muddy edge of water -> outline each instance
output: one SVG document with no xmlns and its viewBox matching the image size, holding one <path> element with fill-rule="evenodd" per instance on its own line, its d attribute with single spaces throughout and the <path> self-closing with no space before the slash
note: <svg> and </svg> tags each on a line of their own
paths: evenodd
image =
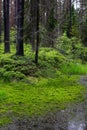
<svg viewBox="0 0 87 130">
<path fill-rule="evenodd" d="M 13 123 L 10 124 L 2 128 L 0 128 L 0 130 L 68 130 L 68 125 L 70 120 L 71 121 L 74 117 L 78 118 L 78 114 L 80 114 L 79 116 L 81 121 L 83 120 L 82 117 L 83 119 L 84 117 L 84 122 L 87 126 L 87 102 L 86 99 L 83 103 L 77 104 L 72 105 L 68 106 L 66 110 L 62 110 L 58 112 L 53 113 L 49 112 L 49 113 L 42 117 L 36 118 L 38 117 L 31 118 L 33 119 L 25 117 L 24 118 L 19 120 L 20 119 L 14 119 Z M 86 86 L 87 86 L 87 76 L 81 76 L 80 81 L 80 83 Z M 82 113 L 84 114 L 81 115 L 81 113 Z M 87 129 L 86 127 L 85 129 Z"/>
</svg>

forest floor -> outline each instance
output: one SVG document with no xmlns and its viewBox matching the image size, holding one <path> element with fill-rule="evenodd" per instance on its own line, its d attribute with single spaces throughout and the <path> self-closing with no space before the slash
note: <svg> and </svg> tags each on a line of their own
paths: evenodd
<svg viewBox="0 0 87 130">
<path fill-rule="evenodd" d="M 21 119 L 15 119 L 13 123 L 10 124 L 5 127 L 1 128 L 1 130 L 73 130 L 72 126 L 69 126 L 70 121 L 72 118 L 72 117 L 76 118 L 72 121 L 74 122 L 75 120 L 75 125 L 78 125 L 73 127 L 75 127 L 74 129 L 77 129 L 82 128 L 82 130 L 85 130 L 87 126 L 87 97 L 87 93 L 86 91 L 85 96 L 86 96 L 84 101 L 80 103 L 80 102 L 78 103 L 70 104 L 66 109 L 58 111 L 52 112 L 50 112 L 44 115 L 45 116 L 33 117 L 34 118 L 25 117 Z M 87 76 L 81 76 L 79 83 L 80 81 L 80 83 L 85 85 L 86 87 L 87 85 Z M 84 120 L 83 116 L 84 117 L 83 113 L 85 113 L 85 120 Z M 77 122 L 79 124 L 76 124 L 76 120 Z M 80 128 L 80 124 L 82 125 Z M 78 121 L 79 119 L 79 123 Z"/>
<path fill-rule="evenodd" d="M 12 53 L 8 54 L 3 54 L 3 47 L 1 44 L 0 51 L 0 125 L 1 127 L 12 122 L 15 122 L 6 127 L 5 130 L 18 130 L 20 129 L 23 130 L 31 129 L 30 130 L 34 129 L 36 130 L 38 129 L 45 130 L 43 125 L 46 124 L 46 130 L 48 125 L 53 123 L 55 128 L 59 126 L 52 122 L 54 122 L 59 120 L 66 121 L 62 119 L 57 118 L 60 117 L 66 119 L 67 115 L 65 116 L 63 113 L 67 108 L 73 104 L 84 104 L 85 98 L 85 93 L 87 90 L 87 88 L 85 87 L 81 84 L 79 82 L 81 75 L 86 75 L 87 73 L 87 64 L 83 64 L 78 60 L 69 60 L 56 50 L 51 48 L 41 48 L 40 52 L 39 53 L 39 63 L 37 66 L 34 62 L 34 53 L 30 50 L 28 45 L 25 46 L 25 56 L 21 57 L 19 55 L 19 57 L 14 55 L 15 53 L 14 46 L 11 46 L 12 50 Z M 61 111 L 63 116 L 60 115 Z M 40 121 L 41 125 L 38 125 Z M 56 113 L 58 113 L 59 117 Z M 50 123 L 45 123 L 48 122 Z"/>
<path fill-rule="evenodd" d="M 46 115 L 48 113 L 63 110 L 70 104 L 74 104 L 73 103 L 77 104 L 84 101 L 84 94 L 86 90 L 83 86 L 78 83 L 76 78 L 79 78 L 76 76 L 69 76 L 71 77 L 64 76 L 59 77 L 55 79 L 45 79 L 38 81 L 38 83 L 32 85 L 19 82 L 20 83 L 5 83 L 1 82 L 0 87 L 0 118 L 0 124 L 3 125 L 4 123 L 8 123 L 12 121 L 16 118 L 20 119 L 24 117 L 38 117 L 42 115 Z"/>
</svg>

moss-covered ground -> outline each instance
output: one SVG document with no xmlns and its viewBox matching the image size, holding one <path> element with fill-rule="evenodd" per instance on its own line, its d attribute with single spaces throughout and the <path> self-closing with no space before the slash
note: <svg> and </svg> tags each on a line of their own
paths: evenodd
<svg viewBox="0 0 87 130">
<path fill-rule="evenodd" d="M 25 47 L 25 56 L 21 57 L 15 56 L 15 50 L 13 44 L 11 47 L 11 52 L 13 53 L 7 54 L 3 54 L 3 45 L 0 45 L 0 125 L 2 125 L 10 122 L 15 118 L 21 118 L 24 116 L 29 116 L 29 117 L 42 115 L 45 114 L 50 111 L 60 110 L 66 108 L 68 104 L 73 103 L 82 102 L 84 99 L 84 92 L 87 90 L 83 86 L 79 84 L 80 73 L 81 74 L 86 74 L 87 72 L 87 66 L 80 63 L 81 62 L 77 63 L 71 62 L 69 64 L 67 58 L 60 54 L 57 50 L 49 48 L 44 48 L 40 49 L 39 56 L 39 64 L 35 66 L 34 59 L 34 54 L 31 50 L 31 49 L 27 44 Z M 83 69 L 79 70 L 81 66 Z M 73 66 L 72 68 L 70 67 Z"/>
</svg>

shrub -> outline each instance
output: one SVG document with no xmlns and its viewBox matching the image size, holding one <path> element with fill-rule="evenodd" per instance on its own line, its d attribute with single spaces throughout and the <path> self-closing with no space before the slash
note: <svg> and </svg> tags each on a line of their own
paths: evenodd
<svg viewBox="0 0 87 130">
<path fill-rule="evenodd" d="M 11 43 L 16 43 L 16 29 L 13 27 L 12 26 L 10 33 L 10 39 Z"/>
<path fill-rule="evenodd" d="M 81 40 L 75 37 L 72 37 L 71 40 L 72 49 L 71 50 L 72 58 L 76 59 L 74 58 L 80 58 L 82 51 L 83 46 Z"/>
<path fill-rule="evenodd" d="M 70 53 L 71 53 L 72 46 L 71 45 L 71 41 L 66 35 L 66 33 L 64 33 L 63 36 L 59 37 L 56 42 L 56 47 L 61 53 L 65 55 L 66 53 L 66 55 Z"/>
<path fill-rule="evenodd" d="M 11 71 L 6 71 L 3 75 L 3 79 L 6 81 L 16 81 L 14 80 L 19 81 L 21 81 L 19 80 L 25 79 L 25 75 L 21 73 L 16 71 L 17 72 Z"/>
<path fill-rule="evenodd" d="M 56 50 L 55 49 L 47 48 L 42 48 L 39 53 L 39 56 L 40 60 L 43 64 L 44 61 L 46 63 L 43 65 L 53 66 L 54 67 L 58 67 L 59 65 L 60 64 L 66 60 L 66 58 L 60 53 Z"/>
<path fill-rule="evenodd" d="M 87 61 L 87 47 L 83 47 L 81 53 L 81 55 L 80 56 L 83 62 Z"/>
<path fill-rule="evenodd" d="M 4 73 L 6 72 L 5 68 L 0 68 L 0 79 L 3 78 Z"/>
<path fill-rule="evenodd" d="M 66 36 L 66 33 L 64 33 L 62 37 L 61 35 L 61 37 L 57 39 L 56 43 L 56 47 L 62 54 L 74 59 L 76 58 L 80 58 L 81 53 L 82 51 L 82 47 L 83 47 L 80 39 L 76 38 L 77 37 L 72 37 L 71 39 Z"/>
</svg>

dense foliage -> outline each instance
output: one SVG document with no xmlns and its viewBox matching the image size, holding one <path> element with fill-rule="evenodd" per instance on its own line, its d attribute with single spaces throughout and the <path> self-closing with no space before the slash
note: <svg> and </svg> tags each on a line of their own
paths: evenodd
<svg viewBox="0 0 87 130">
<path fill-rule="evenodd" d="M 74 0 L 75 1 L 69 0 L 37 0 L 4 0 L 0 2 L 0 126 L 13 121 L 15 117 L 16 118 L 30 117 L 44 115 L 49 112 L 60 111 L 58 110 L 64 109 L 70 104 L 82 102 L 86 99 L 85 98 L 84 93 L 86 93 L 87 89 L 79 83 L 80 76 L 87 74 L 87 16 L 85 10 L 87 10 L 87 4 L 86 0 L 78 0 L 80 1 Z"/>
</svg>

